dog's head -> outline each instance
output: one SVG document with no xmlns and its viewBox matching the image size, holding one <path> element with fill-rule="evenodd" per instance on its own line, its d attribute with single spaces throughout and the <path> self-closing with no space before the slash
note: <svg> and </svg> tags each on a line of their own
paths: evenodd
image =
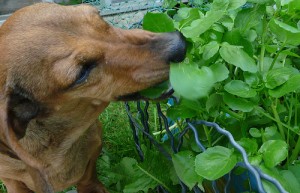
<svg viewBox="0 0 300 193">
<path fill-rule="evenodd" d="M 185 54 L 185 43 L 180 33 L 176 32 L 159 34 L 137 29 L 133 30 L 122 30 L 108 25 L 99 15 L 97 9 L 87 5 L 72 7 L 53 4 L 36 4 L 20 10 L 13 14 L 0 28 L 0 99 L 7 99 L 9 119 L 13 119 L 13 125 L 25 127 L 29 120 L 45 112 L 50 112 L 55 105 L 62 105 L 72 100 L 85 99 L 96 100 L 100 102 L 107 102 L 117 100 L 121 98 L 128 100 L 132 94 L 168 79 L 169 71 L 169 63 L 183 61 Z"/>
<path fill-rule="evenodd" d="M 39 101 L 46 101 L 54 98 L 65 97 L 69 99 L 81 97 L 96 98 L 102 101 L 109 101 L 116 100 L 121 96 L 131 94 L 168 79 L 169 69 L 168 63 L 172 61 L 181 61 L 185 55 L 185 44 L 179 32 L 157 34 L 141 30 L 122 30 L 108 25 L 99 15 L 97 10 L 90 6 L 66 7 L 53 4 L 37 4 L 19 11 L 8 19 L 1 28 L 0 37 L 0 70 L 5 78 L 1 79 L 1 87 L 7 86 L 12 92 L 21 91 Z"/>
<path fill-rule="evenodd" d="M 74 7 L 51 4 L 37 4 L 19 10 L 6 21 L 0 29 L 0 91 L 12 99 L 13 112 L 22 119 L 29 120 L 38 113 L 37 104 L 57 104 L 79 98 L 89 98 L 107 102 L 122 98 L 128 100 L 132 94 L 168 79 L 170 62 L 177 62 L 183 60 L 185 53 L 185 43 L 180 33 L 176 32 L 159 34 L 137 29 L 133 30 L 123 30 L 110 26 L 100 17 L 96 8 L 86 5 Z"/>
</svg>

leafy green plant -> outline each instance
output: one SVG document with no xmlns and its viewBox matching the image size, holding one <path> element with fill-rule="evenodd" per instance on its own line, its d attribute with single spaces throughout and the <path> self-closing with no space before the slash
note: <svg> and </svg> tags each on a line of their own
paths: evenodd
<svg viewBox="0 0 300 193">
<path fill-rule="evenodd" d="M 300 2 L 296 0 L 247 0 L 216 0 L 209 2 L 197 1 L 186 4 L 181 3 L 175 8 L 177 1 L 167 0 L 164 4 L 167 10 L 163 13 L 149 13 L 145 16 L 144 28 L 151 31 L 162 32 L 178 30 L 183 34 L 188 43 L 187 57 L 183 63 L 171 65 L 170 81 L 175 91 L 175 95 L 179 98 L 179 103 L 170 108 L 166 114 L 177 123 L 179 130 L 183 128 L 185 117 L 194 120 L 206 120 L 219 123 L 222 127 L 231 132 L 236 140 L 246 149 L 251 163 L 279 181 L 288 192 L 298 192 L 300 185 L 299 171 L 300 135 L 299 123 L 300 85 L 300 48 Z M 211 128 L 202 126 L 197 128 L 201 134 L 201 139 L 208 149 L 202 153 L 196 150 L 194 141 L 191 136 L 183 148 L 183 151 L 173 156 L 173 163 L 178 176 L 190 189 L 196 185 L 202 188 L 203 179 L 215 180 L 228 173 L 242 158 L 229 144 L 225 138 L 218 134 Z M 271 183 L 263 182 L 265 189 L 269 192 L 278 192 Z M 194 163 L 196 168 L 188 168 L 182 167 L 183 160 L 187 163 Z M 186 175 L 182 175 L 184 169 Z"/>
<path fill-rule="evenodd" d="M 81 4 L 82 2 L 82 0 L 69 0 L 68 2 L 64 2 L 64 1 L 58 4 L 65 5 L 72 5 Z"/>
</svg>

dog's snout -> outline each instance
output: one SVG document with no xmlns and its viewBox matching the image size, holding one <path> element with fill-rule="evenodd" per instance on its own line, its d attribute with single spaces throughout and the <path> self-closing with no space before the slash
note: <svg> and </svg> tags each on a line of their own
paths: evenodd
<svg viewBox="0 0 300 193">
<path fill-rule="evenodd" d="M 176 31 L 176 32 L 163 33 L 158 35 L 151 41 L 149 43 L 151 49 L 157 58 L 164 60 L 165 62 L 169 64 L 171 62 L 180 62 L 184 60 L 186 53 L 186 44 L 185 40 L 183 36 L 180 32 Z"/>
<path fill-rule="evenodd" d="M 177 32 L 173 32 L 166 34 L 171 37 L 170 38 L 171 40 L 169 45 L 167 49 L 168 49 L 167 60 L 169 62 L 180 62 L 184 60 L 186 53 L 186 43 L 183 36 L 180 32 L 176 31 Z"/>
</svg>

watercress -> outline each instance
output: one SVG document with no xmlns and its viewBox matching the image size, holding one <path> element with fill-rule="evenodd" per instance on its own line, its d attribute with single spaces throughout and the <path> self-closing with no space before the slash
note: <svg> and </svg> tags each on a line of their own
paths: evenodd
<svg viewBox="0 0 300 193">
<path fill-rule="evenodd" d="M 236 141 L 246 149 L 251 163 L 278 180 L 288 192 L 298 193 L 300 185 L 299 171 L 300 135 L 299 123 L 300 113 L 300 71 L 300 48 L 300 1 L 294 0 L 236 0 L 192 1 L 188 3 L 180 3 L 176 0 L 165 0 L 165 13 L 148 13 L 145 17 L 144 28 L 151 31 L 162 32 L 178 30 L 184 35 L 188 44 L 187 58 L 180 64 L 171 64 L 170 81 L 180 102 L 169 109 L 167 113 L 178 125 L 183 124 L 186 117 L 195 120 L 201 119 L 216 122 L 232 133 Z M 215 180 L 226 174 L 241 160 L 241 156 L 230 146 L 227 140 L 211 128 L 202 126 L 197 128 L 201 134 L 200 138 L 208 149 L 202 153 L 196 150 L 193 139 L 189 135 L 183 151 L 173 155 L 173 163 L 178 176 L 191 189 L 196 185 L 202 188 L 203 179 Z M 273 185 L 263 181 L 265 189 L 269 192 L 277 192 Z M 183 160 L 191 166 L 187 168 L 183 164 Z"/>
</svg>

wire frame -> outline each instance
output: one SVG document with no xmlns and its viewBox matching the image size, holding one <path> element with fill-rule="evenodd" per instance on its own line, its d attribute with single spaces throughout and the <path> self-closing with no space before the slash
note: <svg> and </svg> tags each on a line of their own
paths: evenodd
<svg viewBox="0 0 300 193">
<path fill-rule="evenodd" d="M 198 132 L 196 128 L 197 125 L 204 125 L 208 127 L 214 128 L 217 132 L 227 137 L 230 143 L 234 148 L 240 152 L 244 160 L 236 165 L 245 168 L 254 178 L 257 190 L 260 193 L 266 193 L 266 192 L 262 184 L 262 180 L 266 180 L 275 185 L 279 192 L 284 193 L 288 193 L 281 185 L 277 180 L 268 175 L 264 173 L 258 168 L 250 164 L 248 158 L 247 154 L 244 148 L 237 143 L 230 132 L 222 128 L 216 123 L 203 120 L 194 121 L 186 120 L 185 121 L 186 126 L 178 135 L 174 135 L 170 130 L 168 119 L 164 114 L 161 109 L 160 103 L 156 103 L 156 108 L 159 119 L 160 130 L 165 132 L 168 135 L 170 148 L 171 148 L 174 154 L 180 152 L 181 147 L 183 143 L 184 137 L 189 131 L 193 134 L 197 145 L 200 150 L 204 152 L 206 150 L 205 146 L 201 143 Z M 149 102 L 146 101 L 143 110 L 141 107 L 141 100 L 137 104 L 136 110 L 139 115 L 139 120 L 135 118 L 132 112 L 128 103 L 125 103 L 125 107 L 129 118 L 130 125 L 132 129 L 133 133 L 133 137 L 137 151 L 140 157 L 141 161 L 144 161 L 144 154 L 142 150 L 139 136 L 139 132 L 143 134 L 150 142 L 161 154 L 169 160 L 171 165 L 172 156 L 168 152 L 155 138 L 151 133 L 149 124 L 148 120 L 149 120 L 148 112 L 149 108 Z M 225 179 L 226 179 L 226 183 L 223 190 L 219 190 L 215 181 L 212 181 L 211 186 L 214 192 L 215 193 L 223 192 L 230 193 L 229 186 L 232 178 L 232 172 L 230 172 Z M 187 193 L 188 191 L 187 186 L 182 182 L 180 182 L 181 190 L 182 193 Z M 157 193 L 164 192 L 169 192 L 160 185 L 157 189 Z M 196 185 L 193 189 L 193 193 L 198 193 L 203 192 Z"/>
</svg>

